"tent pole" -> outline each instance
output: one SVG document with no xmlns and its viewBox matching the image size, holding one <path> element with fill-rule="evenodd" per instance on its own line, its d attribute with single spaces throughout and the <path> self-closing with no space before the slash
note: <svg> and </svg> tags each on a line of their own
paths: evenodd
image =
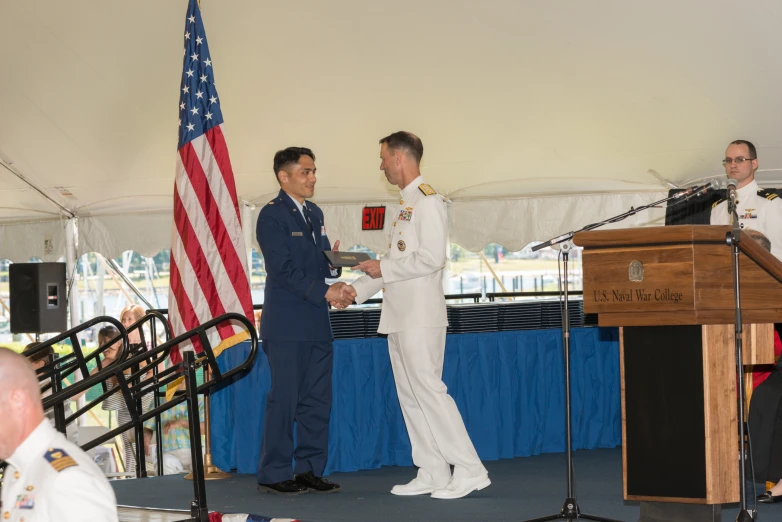
<svg viewBox="0 0 782 522">
<path fill-rule="evenodd" d="M 70 289 L 67 294 L 68 298 L 70 314 L 70 328 L 73 328 L 81 324 L 81 318 L 80 309 L 81 303 L 78 285 L 79 276 L 78 271 L 78 259 L 77 255 L 78 233 L 77 218 L 68 219 L 66 226 L 66 287 Z M 75 371 L 75 382 L 81 381 L 84 377 L 80 370 Z M 86 403 L 86 398 L 83 396 L 77 400 L 78 407 L 83 407 Z M 78 426 L 84 426 L 86 418 L 82 416 L 78 420 Z"/>
<path fill-rule="evenodd" d="M 78 285 L 77 258 L 77 227 L 76 218 L 72 218 L 67 221 L 66 228 L 66 284 L 69 289 L 68 295 L 70 315 L 70 324 L 69 328 L 74 328 L 80 324 L 80 299 Z"/>
<path fill-rule="evenodd" d="M 252 287 L 252 245 L 253 233 L 255 229 L 254 225 L 251 223 L 253 205 L 243 200 L 242 205 L 242 229 L 244 237 L 244 241 L 247 264 L 247 274 L 250 287 Z"/>
<path fill-rule="evenodd" d="M 96 286 L 97 306 L 96 315 L 98 316 L 105 315 L 104 304 L 105 271 L 104 265 L 99 261 L 96 265 L 96 271 L 98 276 Z"/>
</svg>

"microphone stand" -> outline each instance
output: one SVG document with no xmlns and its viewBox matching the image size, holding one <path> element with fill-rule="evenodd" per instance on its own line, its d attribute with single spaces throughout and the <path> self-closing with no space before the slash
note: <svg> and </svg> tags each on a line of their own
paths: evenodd
<svg viewBox="0 0 782 522">
<path fill-rule="evenodd" d="M 689 192 L 681 192 L 653 203 L 636 208 L 632 208 L 627 212 L 600 222 L 590 224 L 575 232 L 570 232 L 554 238 L 531 248 L 533 252 L 549 246 L 562 243 L 561 248 L 564 272 L 563 281 L 564 306 L 562 310 L 562 334 L 564 358 L 565 382 L 565 425 L 566 431 L 567 487 L 566 498 L 559 513 L 539 518 L 527 520 L 526 522 L 542 522 L 560 519 L 570 522 L 580 519 L 602 522 L 619 522 L 617 520 L 582 513 L 576 500 L 572 450 L 571 406 L 570 379 L 570 327 L 568 305 L 568 266 L 569 252 L 572 247 L 572 239 L 575 234 L 582 231 L 593 230 L 606 224 L 620 221 L 639 212 L 672 200 L 686 201 L 694 196 L 702 194 L 712 187 L 712 183 L 690 189 Z M 748 522 L 752 522 L 751 517 Z"/>
<path fill-rule="evenodd" d="M 732 266 L 735 306 L 734 332 L 736 367 L 738 387 L 738 416 L 740 443 L 740 509 L 735 522 L 753 522 L 754 516 L 747 510 L 746 471 L 746 455 L 743 447 L 745 438 L 744 406 L 745 400 L 743 363 L 743 325 L 740 298 L 740 292 L 739 247 L 741 232 L 740 224 L 736 210 L 735 199 L 728 196 L 728 212 L 732 222 L 732 230 L 726 234 L 726 242 L 732 249 Z"/>
</svg>

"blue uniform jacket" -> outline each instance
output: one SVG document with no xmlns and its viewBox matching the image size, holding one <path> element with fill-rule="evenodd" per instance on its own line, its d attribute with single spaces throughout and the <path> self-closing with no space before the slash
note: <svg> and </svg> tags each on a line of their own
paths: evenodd
<svg viewBox="0 0 782 522">
<path fill-rule="evenodd" d="M 332 276 L 328 262 L 321 251 L 332 249 L 325 233 L 324 219 L 321 209 L 311 202 L 306 201 L 315 237 L 314 243 L 304 219 L 290 196 L 282 191 L 260 211 L 255 233 L 263 255 L 267 273 L 260 333 L 260 338 L 264 340 L 293 341 L 321 341 L 333 339 L 325 295 L 328 288 L 325 279 Z M 342 274 L 339 268 L 336 277 Z"/>
</svg>

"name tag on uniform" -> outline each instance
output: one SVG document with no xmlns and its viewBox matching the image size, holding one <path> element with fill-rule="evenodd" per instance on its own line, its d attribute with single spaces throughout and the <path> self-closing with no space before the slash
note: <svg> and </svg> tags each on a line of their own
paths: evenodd
<svg viewBox="0 0 782 522">
<path fill-rule="evenodd" d="M 290 235 L 297 237 L 302 237 L 303 235 L 303 233 L 301 232 L 292 232 L 292 234 Z"/>
</svg>

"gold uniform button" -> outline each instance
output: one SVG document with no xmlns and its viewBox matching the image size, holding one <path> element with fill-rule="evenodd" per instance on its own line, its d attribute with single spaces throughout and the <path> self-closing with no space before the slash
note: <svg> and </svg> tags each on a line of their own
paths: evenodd
<svg viewBox="0 0 782 522">
<path fill-rule="evenodd" d="M 19 479 L 20 475 L 20 474 L 17 470 L 14 474 L 14 479 Z"/>
<path fill-rule="evenodd" d="M 26 489 L 28 490 L 26 491 L 32 491 L 34 488 L 34 486 L 30 485 L 28 485 Z"/>
<path fill-rule="evenodd" d="M 403 205 L 404 204 L 404 200 L 401 200 L 400 198 L 400 205 Z"/>
<path fill-rule="evenodd" d="M 9 519 L 10 517 L 10 513 L 11 512 L 8 511 L 4 512 L 3 517 L 5 519 Z"/>
</svg>

